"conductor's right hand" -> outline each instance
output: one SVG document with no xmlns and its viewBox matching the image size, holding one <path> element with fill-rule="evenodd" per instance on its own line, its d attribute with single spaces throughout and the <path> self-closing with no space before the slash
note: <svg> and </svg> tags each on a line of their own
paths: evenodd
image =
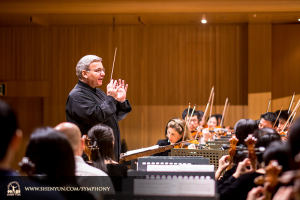
<svg viewBox="0 0 300 200">
<path fill-rule="evenodd" d="M 110 82 L 107 86 L 107 95 L 110 96 L 114 97 L 116 99 L 118 95 L 118 91 L 122 85 L 118 85 L 117 80 L 114 81 L 112 78 Z"/>
</svg>

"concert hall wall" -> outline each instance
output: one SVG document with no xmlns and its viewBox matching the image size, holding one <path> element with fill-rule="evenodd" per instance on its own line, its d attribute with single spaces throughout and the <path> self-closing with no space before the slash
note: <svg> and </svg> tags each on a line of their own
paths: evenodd
<svg viewBox="0 0 300 200">
<path fill-rule="evenodd" d="M 192 108 L 196 103 L 196 109 L 204 111 L 212 86 L 216 87 L 212 113 L 222 113 L 225 99 L 229 98 L 230 106 L 224 125 L 234 126 L 235 122 L 242 118 L 248 118 L 248 24 L 214 24 L 212 25 L 155 25 L 147 27 L 141 26 L 116 26 L 114 31 L 112 26 L 52 26 L 45 28 L 34 26 L 0 27 L 0 82 L 7 82 L 7 96 L 1 98 L 11 103 L 20 115 L 21 126 L 27 139 L 34 127 L 41 126 L 54 126 L 61 122 L 66 121 L 65 112 L 65 105 L 68 94 L 76 84 L 78 79 L 75 74 L 75 67 L 80 58 L 88 54 L 95 54 L 103 58 L 103 64 L 106 69 L 106 75 L 103 84 L 100 88 L 105 91 L 110 78 L 115 46 L 118 47 L 113 78 L 124 79 L 129 85 L 127 96 L 133 108 L 131 113 L 120 123 L 121 137 L 126 140 L 129 150 L 154 145 L 158 139 L 164 138 L 164 132 L 166 124 L 171 118 L 181 117 L 181 112 L 191 103 Z M 287 48 L 297 48 L 297 53 L 292 57 L 284 54 L 287 61 L 296 62 L 299 57 L 299 43 L 290 42 L 286 44 L 276 39 L 280 33 L 285 31 L 285 25 L 279 26 L 273 28 L 272 48 L 279 51 L 282 44 Z M 276 77 L 272 83 L 272 91 L 277 98 L 292 94 L 281 91 L 281 89 L 293 88 L 297 86 L 277 83 L 280 73 L 272 71 L 272 76 Z M 277 69 L 280 58 L 276 52 L 276 58 L 272 54 L 272 67 Z M 286 65 L 283 71 L 298 69 L 296 65 Z M 292 81 L 286 75 L 283 81 Z M 293 30 L 299 29 L 299 25 L 289 29 Z M 291 41 L 287 36 L 285 40 Z M 298 79 L 291 83 L 297 83 Z"/>
</svg>

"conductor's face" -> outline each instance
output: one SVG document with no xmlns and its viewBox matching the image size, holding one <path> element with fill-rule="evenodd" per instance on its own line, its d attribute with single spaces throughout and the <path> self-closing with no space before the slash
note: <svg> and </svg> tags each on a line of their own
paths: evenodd
<svg viewBox="0 0 300 200">
<path fill-rule="evenodd" d="M 105 74 L 105 69 L 100 61 L 96 62 L 94 62 L 90 64 L 89 71 L 88 70 L 86 74 L 87 84 L 89 85 L 93 88 L 97 87 L 102 85 Z"/>
</svg>

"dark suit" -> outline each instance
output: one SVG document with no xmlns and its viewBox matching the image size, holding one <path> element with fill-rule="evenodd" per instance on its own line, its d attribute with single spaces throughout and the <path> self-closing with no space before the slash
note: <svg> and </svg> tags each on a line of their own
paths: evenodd
<svg viewBox="0 0 300 200">
<path fill-rule="evenodd" d="M 129 101 L 125 99 L 125 102 L 121 103 L 115 100 L 112 96 L 108 96 L 101 90 L 97 88 L 92 88 L 87 84 L 79 80 L 78 83 L 70 93 L 67 100 L 66 107 L 66 113 L 67 121 L 76 124 L 80 129 L 82 134 L 87 134 L 90 128 L 99 123 L 104 124 L 112 128 L 115 137 L 114 150 L 116 161 L 119 161 L 120 152 L 121 152 L 120 132 L 118 122 L 119 121 L 125 118 L 127 114 L 131 111 L 131 107 Z"/>
</svg>

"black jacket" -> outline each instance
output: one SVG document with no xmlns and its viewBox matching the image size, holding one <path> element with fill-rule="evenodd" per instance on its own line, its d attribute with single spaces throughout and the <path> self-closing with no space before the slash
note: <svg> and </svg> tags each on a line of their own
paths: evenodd
<svg viewBox="0 0 300 200">
<path fill-rule="evenodd" d="M 112 96 L 108 96 L 101 90 L 97 88 L 92 88 L 87 84 L 79 80 L 78 83 L 70 93 L 67 100 L 66 105 L 66 115 L 67 121 L 76 124 L 80 129 L 83 135 L 87 134 L 90 128 L 99 123 L 104 124 L 112 128 L 114 133 L 115 140 L 114 147 L 114 152 L 117 163 L 118 163 L 121 149 L 120 134 L 118 123 L 119 121 L 125 118 L 127 114 L 131 111 L 131 107 L 129 101 L 125 99 L 125 102 L 121 103 L 115 100 Z"/>
</svg>

